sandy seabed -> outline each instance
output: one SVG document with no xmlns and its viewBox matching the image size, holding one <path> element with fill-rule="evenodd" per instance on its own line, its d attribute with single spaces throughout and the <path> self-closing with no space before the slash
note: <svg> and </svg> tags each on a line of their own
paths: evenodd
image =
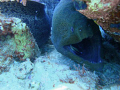
<svg viewBox="0 0 120 90">
<path fill-rule="evenodd" d="M 48 45 L 44 46 L 44 50 L 38 58 L 37 57 L 34 63 L 32 63 L 29 58 L 24 62 L 20 63 L 20 62 L 13 61 L 15 62 L 10 65 L 10 70 L 7 72 L 3 72 L 0 76 L 0 90 L 120 90 L 120 85 L 114 85 L 116 84 L 109 86 L 102 86 L 98 85 L 99 79 L 99 78 L 96 73 L 97 72 L 91 72 L 85 69 L 85 67 L 81 66 L 70 59 L 57 52 L 53 45 L 46 44 Z"/>
</svg>

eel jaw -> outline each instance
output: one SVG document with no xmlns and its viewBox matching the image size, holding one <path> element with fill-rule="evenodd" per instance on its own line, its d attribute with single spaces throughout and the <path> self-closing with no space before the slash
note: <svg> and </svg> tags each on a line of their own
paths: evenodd
<svg viewBox="0 0 120 90">
<path fill-rule="evenodd" d="M 89 61 L 91 63 L 101 63 L 102 61 L 100 55 L 100 51 L 101 47 L 99 43 L 98 42 L 94 42 L 94 40 L 93 39 L 88 37 L 88 38 L 83 39 L 81 42 L 75 44 L 65 45 L 64 48 L 65 49 L 75 55 L 79 56 L 79 57 L 84 59 L 85 60 Z"/>
</svg>

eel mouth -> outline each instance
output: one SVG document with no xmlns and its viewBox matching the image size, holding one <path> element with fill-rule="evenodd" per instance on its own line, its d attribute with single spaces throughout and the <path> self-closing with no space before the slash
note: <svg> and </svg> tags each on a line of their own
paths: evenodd
<svg viewBox="0 0 120 90">
<path fill-rule="evenodd" d="M 80 42 L 75 44 L 65 45 L 64 48 L 65 49 L 75 55 L 79 56 L 79 57 L 84 59 L 85 60 L 89 61 L 91 63 L 101 63 L 101 59 L 100 54 L 101 45 L 100 45 L 99 41 L 96 41 L 92 38 L 88 38 L 90 37 L 84 39 Z"/>
</svg>

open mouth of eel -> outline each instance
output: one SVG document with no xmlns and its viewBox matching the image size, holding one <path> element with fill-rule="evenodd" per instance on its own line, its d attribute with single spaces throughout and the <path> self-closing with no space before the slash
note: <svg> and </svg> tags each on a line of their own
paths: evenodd
<svg viewBox="0 0 120 90">
<path fill-rule="evenodd" d="M 64 49 L 68 50 L 70 52 L 75 55 L 79 56 L 79 57 L 84 59 L 85 60 L 89 61 L 91 63 L 101 63 L 100 51 L 101 47 L 100 43 L 96 42 L 95 43 L 93 38 L 94 37 L 90 38 L 89 37 L 84 39 L 80 42 L 75 44 L 72 44 L 64 46 Z"/>
</svg>

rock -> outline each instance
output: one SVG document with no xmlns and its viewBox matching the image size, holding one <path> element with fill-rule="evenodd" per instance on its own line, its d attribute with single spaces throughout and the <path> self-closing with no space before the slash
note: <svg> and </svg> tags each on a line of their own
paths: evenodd
<svg viewBox="0 0 120 90">
<path fill-rule="evenodd" d="M 21 63 L 17 62 L 13 62 L 15 63 L 11 65 L 10 73 L 11 71 L 15 76 L 17 78 L 23 80 L 27 78 L 29 75 L 30 77 L 30 74 L 34 67 L 34 64 L 29 60 L 31 59 L 27 59 L 27 61 Z"/>
<path fill-rule="evenodd" d="M 95 1 L 89 0 L 90 1 L 85 0 L 81 0 L 85 2 L 83 3 L 86 3 L 87 7 L 84 9 L 77 9 L 76 7 L 77 11 L 78 11 L 87 17 L 87 18 L 92 19 L 105 30 L 105 32 L 109 34 L 111 36 L 118 42 L 120 42 L 120 0 L 115 0 L 111 1 L 101 0 L 103 1 L 99 0 Z M 78 0 L 74 0 L 74 2 L 76 2 L 79 6 L 79 2 Z"/>
</svg>

